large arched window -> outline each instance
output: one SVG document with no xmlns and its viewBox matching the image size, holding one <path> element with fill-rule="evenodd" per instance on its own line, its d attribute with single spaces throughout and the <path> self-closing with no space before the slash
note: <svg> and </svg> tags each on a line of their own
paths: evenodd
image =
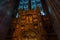
<svg viewBox="0 0 60 40">
<path fill-rule="evenodd" d="M 42 4 L 40 0 L 29 0 L 31 1 L 27 0 L 20 0 L 19 3 L 18 10 L 21 9 L 25 10 L 26 12 L 29 8 L 30 7 L 31 7 L 32 10 L 35 10 L 38 6 L 40 8 L 40 12 L 42 16 L 45 16 L 46 14 L 43 9 L 42 6 Z M 29 5 L 30 5 L 30 6 L 29 6 Z"/>
</svg>

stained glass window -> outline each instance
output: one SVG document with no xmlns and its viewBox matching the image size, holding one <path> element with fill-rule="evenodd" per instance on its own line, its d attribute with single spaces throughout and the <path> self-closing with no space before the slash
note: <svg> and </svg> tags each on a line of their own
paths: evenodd
<svg viewBox="0 0 60 40">
<path fill-rule="evenodd" d="M 29 1 L 28 0 L 24 0 L 24 10 L 28 10 L 28 3 Z"/>
<path fill-rule="evenodd" d="M 28 10 L 28 5 L 24 5 L 24 10 Z"/>
<path fill-rule="evenodd" d="M 23 0 L 20 0 L 19 4 L 19 8 L 17 9 L 23 9 L 23 2 L 24 4 Z"/>
<path fill-rule="evenodd" d="M 40 2 L 40 0 L 36 0 L 37 4 L 41 3 Z"/>
<path fill-rule="evenodd" d="M 31 0 L 31 9 L 34 9 L 32 10 L 36 9 L 36 0 Z"/>
<path fill-rule="evenodd" d="M 28 7 L 31 7 L 32 10 L 35 10 L 38 6 L 40 9 L 41 15 L 43 15 L 43 16 L 47 14 L 43 11 L 43 10 L 41 1 L 39 0 L 32 0 L 30 1 L 31 3 L 30 2 L 31 6 L 29 6 L 29 0 L 20 0 L 19 4 L 19 8 L 17 9 L 24 9 L 25 11 L 28 10 Z"/>
<path fill-rule="evenodd" d="M 28 4 L 29 0 L 24 0 L 24 4 Z"/>
</svg>

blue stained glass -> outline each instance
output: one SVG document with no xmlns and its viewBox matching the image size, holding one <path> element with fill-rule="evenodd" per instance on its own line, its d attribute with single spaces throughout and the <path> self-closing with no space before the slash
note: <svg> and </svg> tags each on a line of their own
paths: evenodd
<svg viewBox="0 0 60 40">
<path fill-rule="evenodd" d="M 42 4 L 40 3 L 38 4 L 37 5 L 37 6 L 42 7 Z"/>
<path fill-rule="evenodd" d="M 25 0 L 20 0 L 18 9 L 23 9 L 23 3 L 24 5 L 23 1 Z"/>
<path fill-rule="evenodd" d="M 30 1 L 35 3 L 36 1 L 37 0 L 32 0 Z"/>
<path fill-rule="evenodd" d="M 36 2 L 40 2 L 40 0 L 36 0 Z"/>
<path fill-rule="evenodd" d="M 20 0 L 20 2 L 23 2 L 25 0 Z"/>
<path fill-rule="evenodd" d="M 28 5 L 24 5 L 24 10 L 28 10 Z"/>
<path fill-rule="evenodd" d="M 29 0 L 24 0 L 25 2 Z"/>
<path fill-rule="evenodd" d="M 24 0 L 20 0 L 19 3 L 19 4 L 23 4 L 24 2 Z"/>
<path fill-rule="evenodd" d="M 28 4 L 29 0 L 24 0 L 24 4 Z"/>
<path fill-rule="evenodd" d="M 23 5 L 24 2 L 21 0 L 19 3 L 19 5 Z"/>
<path fill-rule="evenodd" d="M 36 3 L 39 4 L 41 3 L 40 0 L 36 0 Z"/>
<path fill-rule="evenodd" d="M 35 0 L 31 0 L 31 9 L 34 9 L 32 10 L 36 9 L 36 1 Z"/>
<path fill-rule="evenodd" d="M 36 5 L 32 5 L 31 7 L 32 9 L 36 9 Z"/>
<path fill-rule="evenodd" d="M 17 9 L 23 9 L 23 5 L 19 5 L 19 8 Z"/>
<path fill-rule="evenodd" d="M 40 0 L 36 0 L 37 3 L 40 3 Z"/>
</svg>

